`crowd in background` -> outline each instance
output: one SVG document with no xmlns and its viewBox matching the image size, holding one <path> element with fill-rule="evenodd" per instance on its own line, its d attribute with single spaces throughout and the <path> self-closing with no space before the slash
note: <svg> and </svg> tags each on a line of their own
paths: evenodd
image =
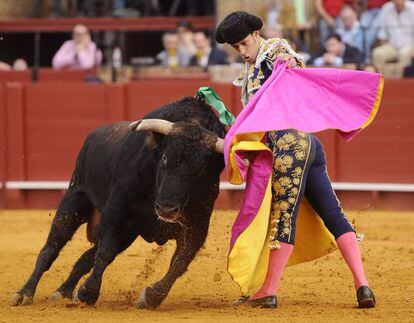
<svg viewBox="0 0 414 323">
<path fill-rule="evenodd" d="M 300 53 L 308 66 L 332 66 L 336 67 L 347 66 L 372 71 L 381 71 L 384 65 L 391 63 L 402 66 L 405 76 L 414 76 L 414 1 L 408 0 L 267 0 L 259 14 L 266 23 L 262 32 L 263 38 L 284 37 L 289 41 L 296 51 Z M 234 57 L 229 57 L 228 52 L 214 42 L 211 31 L 195 30 L 189 22 L 182 21 L 175 30 L 167 32 L 162 35 L 163 50 L 154 57 L 155 64 L 172 68 L 179 67 L 198 66 L 204 69 L 211 65 L 226 65 L 234 62 Z M 74 27 L 71 40 L 66 41 L 53 57 L 52 66 L 56 69 L 88 69 L 101 66 L 102 60 L 102 52 L 92 40 L 90 33 L 86 26 L 79 24 Z M 134 15 L 160 14 L 161 10 L 160 3 L 165 3 L 157 0 L 139 1 L 126 0 L 98 1 L 76 0 L 75 2 L 80 14 L 84 14 L 94 6 L 100 5 L 106 13 L 124 12 L 122 16 L 134 16 L 125 12 L 132 9 L 137 11 Z M 215 1 L 183 1 L 187 11 L 193 14 L 206 14 Z M 12 66 L 0 65 L 0 69 L 16 69 L 21 70 L 27 68 L 22 60 L 17 60 Z M 62 16 L 62 1 L 53 0 L 53 16 Z M 182 1 L 170 1 L 170 12 L 176 6 Z M 40 5 L 41 1 L 36 1 L 34 8 Z"/>
<path fill-rule="evenodd" d="M 311 1 L 301 0 L 268 0 L 264 17 L 267 23 L 266 33 L 275 34 L 291 38 L 296 45 L 299 52 L 303 52 L 307 64 L 319 66 L 342 66 L 346 64 L 351 64 L 371 70 L 381 70 L 386 63 L 395 63 L 406 69 L 405 76 L 411 75 L 414 53 L 414 2 L 409 0 L 315 0 Z M 309 35 L 314 30 L 318 31 L 320 49 L 313 52 L 309 50 L 310 46 Z"/>
<path fill-rule="evenodd" d="M 407 0 L 316 0 L 312 1 L 300 0 L 268 0 L 262 11 L 261 15 L 267 23 L 263 31 L 263 38 L 283 37 L 288 39 L 292 45 L 303 57 L 306 64 L 316 66 L 330 66 L 339 67 L 348 65 L 352 68 L 359 68 L 371 71 L 381 70 L 385 64 L 394 63 L 404 68 L 406 76 L 412 76 L 414 52 L 414 2 Z M 216 64 L 225 64 L 229 61 L 226 52 L 211 43 L 211 38 L 208 34 L 199 32 L 193 33 L 190 27 L 182 25 L 178 27 L 177 32 L 167 33 L 163 36 L 163 45 L 165 49 L 157 56 L 157 60 L 161 65 L 170 66 L 179 66 L 198 65 L 203 67 Z M 313 47 L 315 37 L 320 41 Z M 314 38 L 316 29 L 318 33 Z"/>
</svg>

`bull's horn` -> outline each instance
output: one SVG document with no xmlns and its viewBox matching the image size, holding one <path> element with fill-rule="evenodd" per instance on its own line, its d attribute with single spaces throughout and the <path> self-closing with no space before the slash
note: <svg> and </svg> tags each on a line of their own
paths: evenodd
<svg viewBox="0 0 414 323">
<path fill-rule="evenodd" d="M 223 153 L 224 151 L 224 140 L 220 138 L 218 138 L 215 145 L 215 151 L 219 153 Z"/>
<path fill-rule="evenodd" d="M 151 131 L 166 135 L 167 135 L 171 132 L 173 125 L 173 123 L 166 120 L 158 119 L 142 119 L 133 122 L 129 124 L 129 128 L 132 130 L 139 131 Z"/>
</svg>

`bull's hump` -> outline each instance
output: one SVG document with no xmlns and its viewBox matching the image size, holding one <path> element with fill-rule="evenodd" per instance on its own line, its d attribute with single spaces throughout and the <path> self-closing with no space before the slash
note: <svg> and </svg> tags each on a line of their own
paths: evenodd
<svg viewBox="0 0 414 323">
<path fill-rule="evenodd" d="M 128 121 L 124 121 L 115 123 L 107 125 L 106 125 L 95 130 L 93 135 L 100 137 L 100 138 L 106 142 L 117 143 L 123 139 L 130 131 L 129 127 L 128 126 L 130 122 Z"/>
</svg>

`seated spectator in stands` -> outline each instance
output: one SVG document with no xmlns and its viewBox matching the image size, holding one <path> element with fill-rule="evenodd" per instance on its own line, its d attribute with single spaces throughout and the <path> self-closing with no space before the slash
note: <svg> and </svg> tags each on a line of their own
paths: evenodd
<svg viewBox="0 0 414 323">
<path fill-rule="evenodd" d="M 263 16 L 266 17 L 266 28 L 276 28 L 279 24 L 279 18 L 281 9 L 281 5 L 280 0 L 268 0 L 266 4 L 265 4 Z"/>
<path fill-rule="evenodd" d="M 11 67 L 8 63 L 0 61 L 0 71 L 11 71 L 12 69 L 12 65 Z"/>
<path fill-rule="evenodd" d="M 188 65 L 192 56 L 195 55 L 197 49 L 194 43 L 194 35 L 192 25 L 191 23 L 186 21 L 182 21 L 177 25 L 177 29 L 176 30 L 178 35 L 179 43 L 179 49 L 182 53 L 184 55 L 183 59 L 184 59 L 183 65 Z"/>
<path fill-rule="evenodd" d="M 206 33 L 202 31 L 199 31 L 194 34 L 194 42 L 197 49 L 196 53 L 190 60 L 190 65 L 195 66 L 199 66 L 203 68 L 206 68 L 211 65 L 228 65 L 228 56 L 227 52 L 217 47 L 211 48 L 211 37 Z"/>
<path fill-rule="evenodd" d="M 340 27 L 336 27 L 336 33 L 341 36 L 342 42 L 353 47 L 357 47 L 360 52 L 363 52 L 363 33 L 362 29 L 358 20 L 356 11 L 352 7 L 345 5 L 342 9 L 339 16 L 340 18 Z"/>
<path fill-rule="evenodd" d="M 355 5 L 355 0 L 315 0 L 315 7 L 317 12 L 320 17 L 319 25 L 320 33 L 320 38 L 322 45 L 328 37 L 328 35 L 332 33 L 336 27 L 338 27 L 340 23 L 339 14 L 343 6 L 346 4 L 350 5 L 354 7 Z"/>
<path fill-rule="evenodd" d="M 72 39 L 65 42 L 57 52 L 53 58 L 52 65 L 54 69 L 89 69 L 101 66 L 100 65 L 102 60 L 102 53 L 97 47 L 95 43 L 91 40 L 91 36 L 87 27 L 82 24 L 77 24 L 73 29 Z"/>
<path fill-rule="evenodd" d="M 382 6 L 390 0 L 362 0 L 363 7 L 362 8 L 363 11 L 361 15 L 360 20 L 361 26 L 363 30 L 364 40 L 364 46 L 365 62 L 368 63 L 371 61 L 371 54 L 372 48 L 376 40 L 379 27 L 380 13 Z"/>
<path fill-rule="evenodd" d="M 342 66 L 345 64 L 357 64 L 361 63 L 362 59 L 362 55 L 360 51 L 356 48 L 343 43 L 340 36 L 337 34 L 331 34 L 327 39 L 325 43 L 325 49 L 323 53 L 312 61 L 309 63 L 315 66 L 332 66 L 337 67 Z"/>
<path fill-rule="evenodd" d="M 382 8 L 380 15 L 380 26 L 378 34 L 378 38 L 383 44 L 373 50 L 373 61 L 374 65 L 380 66 L 388 62 L 397 61 L 400 65 L 404 67 L 411 64 L 411 59 L 414 48 L 414 4 L 412 1 L 404 0 L 393 0 L 392 2 L 385 4 Z"/>
<path fill-rule="evenodd" d="M 177 33 L 173 32 L 166 32 L 162 37 L 162 41 L 164 50 L 158 54 L 157 53 L 156 59 L 159 65 L 167 67 L 183 67 L 188 66 L 188 62 L 187 55 L 179 46 L 179 37 Z"/>
<path fill-rule="evenodd" d="M 13 64 L 13 70 L 18 71 L 24 71 L 28 69 L 28 65 L 26 61 L 24 59 L 20 58 L 19 58 L 15 60 Z"/>
</svg>

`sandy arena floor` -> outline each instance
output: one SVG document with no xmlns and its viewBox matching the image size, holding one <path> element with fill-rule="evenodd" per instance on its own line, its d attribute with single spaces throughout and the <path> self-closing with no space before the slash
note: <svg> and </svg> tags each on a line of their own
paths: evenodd
<svg viewBox="0 0 414 323">
<path fill-rule="evenodd" d="M 351 275 L 338 252 L 313 262 L 287 268 L 279 293 L 279 308 L 275 310 L 257 309 L 246 307 L 234 308 L 230 303 L 238 297 L 238 289 L 226 271 L 226 257 L 230 228 L 236 212 L 215 212 L 205 246 L 198 255 L 186 274 L 177 281 L 164 303 L 157 311 L 138 310 L 132 304 L 144 287 L 156 281 L 166 272 L 174 246 L 172 242 L 160 250 L 154 245 L 149 245 L 139 239 L 108 268 L 105 275 L 100 298 L 94 307 L 74 305 L 69 302 L 53 303 L 47 298 L 66 277 L 75 261 L 88 246 L 85 236 L 85 226 L 81 227 L 73 239 L 63 250 L 58 259 L 39 283 L 33 306 L 27 307 L 10 307 L 9 302 L 10 295 L 19 289 L 31 273 L 38 253 L 46 238 L 54 214 L 48 211 L 0 211 L 0 322 L 27 322 L 38 321 L 61 322 L 117 322 L 124 321 L 169 322 L 182 321 L 249 322 L 253 321 L 306 322 L 365 322 L 370 321 L 393 322 L 414 322 L 414 213 L 370 212 L 348 212 L 348 218 L 355 219 L 358 231 L 366 233 L 362 246 L 363 258 L 368 276 L 376 296 L 378 305 L 375 309 L 357 310 Z"/>
</svg>

